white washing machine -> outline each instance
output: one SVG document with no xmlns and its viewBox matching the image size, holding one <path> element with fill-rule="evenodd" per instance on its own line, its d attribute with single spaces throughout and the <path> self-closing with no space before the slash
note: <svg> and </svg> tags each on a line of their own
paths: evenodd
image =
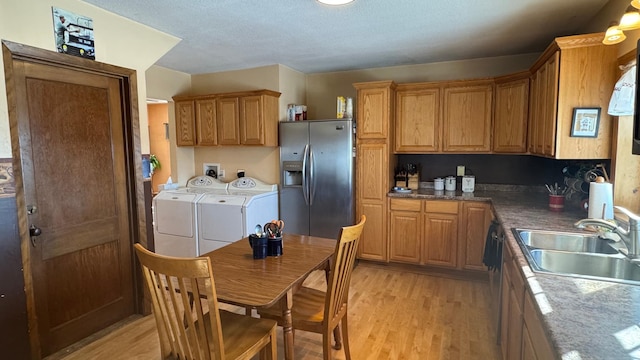
<svg viewBox="0 0 640 360">
<path fill-rule="evenodd" d="M 196 176 L 188 181 L 186 187 L 170 190 L 163 190 L 154 197 L 152 206 L 155 250 L 158 254 L 181 257 L 194 257 L 198 255 L 198 231 L 196 202 L 205 194 L 212 193 L 219 193 L 226 194 L 227 184 L 209 176 Z"/>
<path fill-rule="evenodd" d="M 244 238 L 253 233 L 257 224 L 264 224 L 278 218 L 278 197 L 277 184 L 267 184 L 256 179 L 247 177 L 243 177 L 235 180 L 228 184 L 227 194 L 211 193 L 204 194 L 197 202 L 199 254 L 204 254 Z"/>
</svg>

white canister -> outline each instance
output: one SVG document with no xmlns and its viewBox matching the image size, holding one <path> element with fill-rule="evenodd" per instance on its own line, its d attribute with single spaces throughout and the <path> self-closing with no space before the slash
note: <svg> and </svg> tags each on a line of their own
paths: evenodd
<svg viewBox="0 0 640 360">
<path fill-rule="evenodd" d="M 462 177 L 462 190 L 463 192 L 467 192 L 469 193 L 474 192 L 475 186 L 475 176 L 471 176 L 467 175 Z"/>
<path fill-rule="evenodd" d="M 435 178 L 434 181 L 434 190 L 439 191 L 445 190 L 444 189 L 444 179 L 440 178 Z"/>
<path fill-rule="evenodd" d="M 456 189 L 456 178 L 452 176 L 449 176 L 445 178 L 445 190 L 448 191 L 455 191 Z"/>
</svg>

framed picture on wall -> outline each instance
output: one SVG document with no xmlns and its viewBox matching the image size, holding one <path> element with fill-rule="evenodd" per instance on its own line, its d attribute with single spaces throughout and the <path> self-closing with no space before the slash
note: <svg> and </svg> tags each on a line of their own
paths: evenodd
<svg viewBox="0 0 640 360">
<path fill-rule="evenodd" d="M 93 21 L 91 18 L 58 8 L 52 7 L 54 35 L 56 46 L 58 52 L 95 60 L 95 46 L 93 32 Z"/>
<path fill-rule="evenodd" d="M 597 107 L 595 108 L 574 108 L 572 126 L 570 136 L 573 137 L 597 137 L 598 133 L 599 121 L 601 108 Z"/>
</svg>

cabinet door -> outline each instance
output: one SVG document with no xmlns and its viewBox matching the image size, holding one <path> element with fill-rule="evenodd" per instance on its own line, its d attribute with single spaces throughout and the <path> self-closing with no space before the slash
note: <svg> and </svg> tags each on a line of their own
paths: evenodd
<svg viewBox="0 0 640 360">
<path fill-rule="evenodd" d="M 216 99 L 206 99 L 204 100 L 199 100 L 195 101 L 196 113 L 195 120 L 196 118 L 196 125 L 197 145 L 217 145 L 217 133 L 216 110 Z"/>
<path fill-rule="evenodd" d="M 357 146 L 357 162 L 356 185 L 356 191 L 358 195 L 358 199 L 370 201 L 373 200 L 382 202 L 385 201 L 388 190 L 385 185 L 388 168 L 385 164 L 388 164 L 388 147 L 386 144 L 374 143 L 359 143 Z"/>
<path fill-rule="evenodd" d="M 398 89 L 396 93 L 396 123 L 395 152 L 419 153 L 439 151 L 441 125 L 440 124 L 440 91 L 439 87 L 432 87 L 421 89 Z"/>
<path fill-rule="evenodd" d="M 492 91 L 492 82 L 480 85 L 458 85 L 444 88 L 443 119 L 443 152 L 489 152 L 491 148 Z"/>
<path fill-rule="evenodd" d="M 525 339 L 525 333 L 523 329 L 523 357 L 525 357 L 525 348 L 530 345 L 524 345 L 529 341 L 535 353 L 535 359 L 551 359 L 557 357 L 553 348 L 548 339 L 540 318 L 534 306 L 535 300 L 530 292 L 526 292 L 524 299 L 523 314 L 527 338 Z M 527 357 L 530 350 L 527 350 Z"/>
<path fill-rule="evenodd" d="M 385 203 L 373 202 L 375 203 L 363 203 L 359 204 L 357 214 L 358 219 L 362 215 L 366 216 L 368 225 L 364 227 L 363 232 L 360 239 L 358 252 L 359 258 L 371 260 L 384 261 L 388 261 L 387 249 L 386 216 L 387 216 Z"/>
<path fill-rule="evenodd" d="M 391 106 L 390 108 L 391 88 L 387 85 L 376 88 L 366 88 L 358 89 L 357 102 L 358 100 L 357 111 L 358 111 L 357 118 L 357 135 L 358 139 L 386 139 L 389 137 L 388 130 L 390 122 Z"/>
<path fill-rule="evenodd" d="M 515 292 L 511 287 L 509 294 L 508 335 L 507 355 L 506 359 L 520 359 L 521 357 L 522 336 L 523 320 L 522 311 L 519 305 Z M 512 274 L 512 276 L 520 276 L 517 274 Z"/>
<path fill-rule="evenodd" d="M 390 225 L 389 247 L 390 249 L 389 260 L 416 264 L 420 263 L 421 238 L 420 217 L 420 212 L 396 211 L 392 210 L 390 214 Z M 419 203 L 419 200 L 412 200 Z"/>
<path fill-rule="evenodd" d="M 536 148 L 537 140 L 537 133 L 540 122 L 540 100 L 541 102 L 540 93 L 541 81 L 538 77 L 540 72 L 534 72 L 530 79 L 530 90 L 529 113 L 528 136 L 528 151 L 533 154 L 537 154 Z"/>
<path fill-rule="evenodd" d="M 527 326 L 524 323 L 522 334 L 522 360 L 536 360 L 538 359 L 536 355 L 535 350 L 532 343 Z"/>
<path fill-rule="evenodd" d="M 357 201 L 356 199 L 357 217 L 363 214 L 367 216 L 367 222 L 372 226 L 366 226 L 361 237 L 359 248 L 359 257 L 366 259 L 388 261 L 387 246 L 387 202 L 386 194 L 388 190 L 385 185 L 387 181 L 384 174 L 387 174 L 388 154 L 388 145 L 379 143 L 359 143 L 357 147 L 356 187 Z"/>
<path fill-rule="evenodd" d="M 217 103 L 218 138 L 218 144 L 223 145 L 240 145 L 240 140 L 239 101 L 239 97 L 231 97 L 227 98 L 218 98 Z"/>
<path fill-rule="evenodd" d="M 425 213 L 423 216 L 423 227 L 424 231 L 423 240 L 423 245 L 424 253 L 423 262 L 426 264 L 436 265 L 455 268 L 457 255 L 457 239 L 458 219 L 457 215 L 433 213 Z"/>
<path fill-rule="evenodd" d="M 176 116 L 175 114 L 176 128 L 176 146 L 196 146 L 195 127 L 195 107 L 193 101 L 187 100 L 189 101 L 179 101 L 175 103 L 175 108 Z"/>
<path fill-rule="evenodd" d="M 500 334 L 500 340 L 502 356 L 502 359 L 507 359 L 508 346 L 509 322 L 509 308 L 510 288 L 511 290 L 510 282 L 509 269 L 505 266 L 506 260 L 502 267 L 501 289 Z"/>
<path fill-rule="evenodd" d="M 559 62 L 559 53 L 557 52 L 546 62 L 545 67 L 546 71 L 544 91 L 543 95 L 545 99 L 544 102 L 544 114 L 543 119 L 544 125 L 543 146 L 543 154 L 549 156 L 553 156 L 555 152 L 557 116 L 558 96 L 558 84 Z"/>
<path fill-rule="evenodd" d="M 486 267 L 483 263 L 484 247 L 486 240 L 487 233 L 493 217 L 490 204 L 485 203 L 468 201 L 463 203 L 463 217 L 461 223 L 461 253 L 462 269 L 485 271 Z"/>
<path fill-rule="evenodd" d="M 525 78 L 504 83 L 500 83 L 496 84 L 495 93 L 495 109 L 493 139 L 493 151 L 501 153 L 525 153 L 527 150 L 526 143 L 529 95 L 529 79 Z"/>
<path fill-rule="evenodd" d="M 263 103 L 262 96 L 247 96 L 240 98 L 240 120 L 241 144 L 246 145 L 264 145 L 264 134 Z"/>
</svg>

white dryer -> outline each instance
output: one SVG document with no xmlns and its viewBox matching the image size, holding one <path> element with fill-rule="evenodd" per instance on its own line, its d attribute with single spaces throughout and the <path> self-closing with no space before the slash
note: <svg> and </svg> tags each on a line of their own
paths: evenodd
<svg viewBox="0 0 640 360">
<path fill-rule="evenodd" d="M 228 183 L 227 194 L 213 193 L 204 194 L 197 202 L 197 207 L 199 236 L 199 254 L 204 254 L 246 237 L 253 232 L 257 224 L 264 224 L 278 218 L 278 197 L 277 184 L 268 184 L 253 178 L 243 177 Z"/>
<path fill-rule="evenodd" d="M 227 184 L 209 176 L 196 176 L 188 181 L 186 187 L 162 191 L 154 197 L 152 206 L 153 212 L 153 222 L 155 250 L 158 254 L 181 257 L 194 257 L 198 255 L 198 231 L 196 202 L 206 193 L 226 193 Z"/>
</svg>

